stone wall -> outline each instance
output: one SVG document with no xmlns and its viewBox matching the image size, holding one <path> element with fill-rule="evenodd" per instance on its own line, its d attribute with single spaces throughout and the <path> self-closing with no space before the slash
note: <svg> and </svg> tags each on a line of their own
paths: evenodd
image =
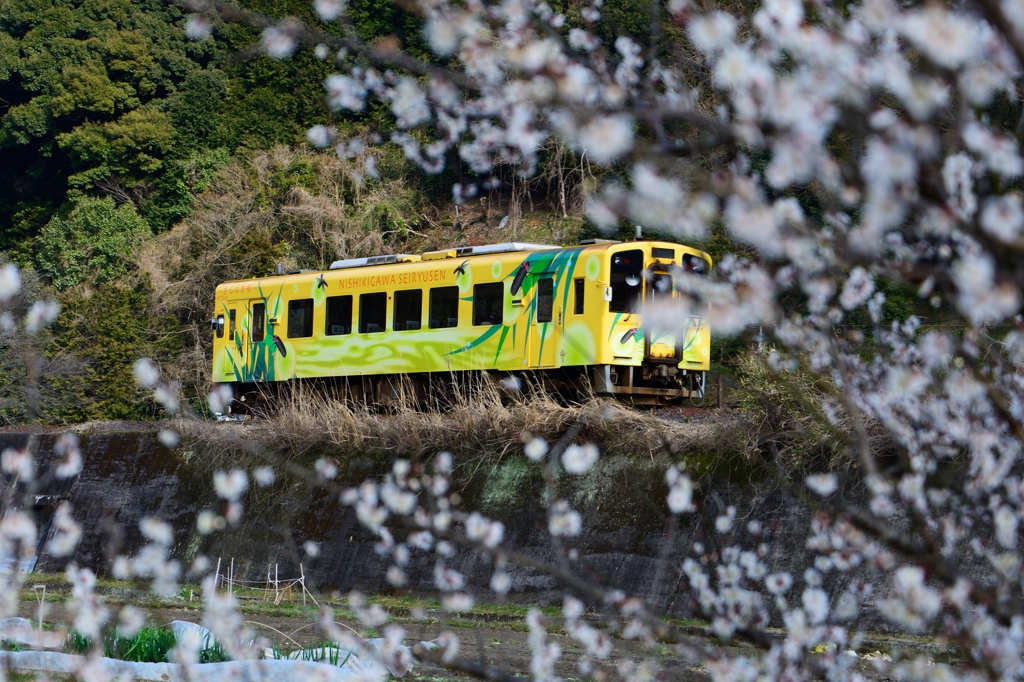
<svg viewBox="0 0 1024 682">
<path fill-rule="evenodd" d="M 227 566 L 233 559 L 236 579 L 264 582 L 275 563 L 281 578 L 306 574 L 307 584 L 323 592 L 358 589 L 371 594 L 391 591 L 383 576 L 388 565 L 374 552 L 375 539 L 359 525 L 352 510 L 339 503 L 337 490 L 388 472 L 393 457 L 382 452 L 339 462 L 338 488 L 331 492 L 299 478 L 280 475 L 270 488 L 253 487 L 244 497 L 245 513 L 240 523 L 212 536 L 202 536 L 195 523 L 200 510 L 225 511 L 212 490 L 213 471 L 236 466 L 249 470 L 265 462 L 239 448 L 198 446 L 186 438 L 173 452 L 159 443 L 155 429 L 94 432 L 81 436 L 83 471 L 69 482 L 46 481 L 58 458 L 52 451 L 56 434 L 33 436 L 41 481 L 29 497 L 43 526 L 50 510 L 63 499 L 69 500 L 85 534 L 74 556 L 64 560 L 42 552 L 36 570 L 59 571 L 70 560 L 106 575 L 116 553 L 131 555 L 146 544 L 138 525 L 145 516 L 158 516 L 175 528 L 174 556 L 186 567 L 200 553 Z M 730 541 L 752 550 L 759 541 L 768 544 L 767 562 L 771 571 L 789 570 L 800 589 L 803 570 L 813 559 L 803 545 L 812 512 L 770 481 L 741 485 L 725 478 L 704 477 L 697 497 L 708 516 L 684 515 L 677 526 L 666 520 L 666 459 L 625 457 L 604 453 L 595 468 L 585 476 L 562 474 L 555 484 L 557 496 L 567 499 L 585 520 L 583 535 L 566 544 L 578 549 L 581 559 L 572 562 L 551 543 L 543 504 L 544 480 L 539 470 L 514 448 L 501 458 L 459 463 L 453 488 L 461 492 L 463 508 L 475 509 L 506 524 L 506 545 L 552 563 L 560 562 L 590 580 L 642 595 L 681 617 L 690 613 L 689 593 L 677 589 L 683 549 L 698 541 L 713 549 L 722 537 L 711 530 L 714 517 L 729 504 L 737 506 L 737 531 Z M 530 569 L 511 567 L 513 600 L 539 602 L 558 599 L 560 593 L 554 579 Z M 494 568 L 490 561 L 478 556 L 461 556 L 450 563 L 466 575 L 472 590 L 485 592 Z M 410 572 L 412 591 L 433 592 L 433 558 L 415 553 Z M 0 448 L 26 446 L 26 434 L 2 433 Z M 764 533 L 756 540 L 743 530 L 749 517 L 761 519 Z M 306 557 L 302 548 L 307 539 L 320 543 L 319 557 Z M 308 467 L 317 455 L 307 454 L 291 461 Z M 826 587 L 843 590 L 846 582 L 826 580 Z"/>
</svg>

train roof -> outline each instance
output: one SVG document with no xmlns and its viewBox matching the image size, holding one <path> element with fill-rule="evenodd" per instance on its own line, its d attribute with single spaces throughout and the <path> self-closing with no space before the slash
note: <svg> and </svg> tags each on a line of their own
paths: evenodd
<svg viewBox="0 0 1024 682">
<path fill-rule="evenodd" d="M 428 262 L 456 258 L 520 252 L 529 252 L 603 246 L 609 246 L 624 243 L 617 240 L 599 239 L 587 239 L 574 246 L 564 246 L 524 242 L 511 242 L 472 246 L 455 247 L 416 254 L 392 254 L 349 259 L 343 259 L 332 262 L 327 271 L 333 271 L 393 264 Z M 318 270 L 288 270 L 271 276 L 293 275 L 325 272 Z M 643 241 L 663 243 L 660 240 L 644 240 Z M 222 284 L 231 282 L 244 280 L 228 280 Z M 260 277 L 250 279 L 265 279 Z"/>
<path fill-rule="evenodd" d="M 460 257 L 503 253 L 560 249 L 564 247 L 553 245 L 519 242 L 504 243 L 476 246 L 459 247 L 435 251 L 427 252 L 420 256 L 408 254 L 398 254 L 339 260 L 335 261 L 330 265 L 329 270 L 335 270 L 389 264 L 437 260 Z"/>
</svg>

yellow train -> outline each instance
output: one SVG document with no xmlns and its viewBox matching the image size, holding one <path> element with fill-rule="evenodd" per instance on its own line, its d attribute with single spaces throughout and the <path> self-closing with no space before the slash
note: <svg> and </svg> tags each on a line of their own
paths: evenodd
<svg viewBox="0 0 1024 682">
<path fill-rule="evenodd" d="M 669 242 L 589 240 L 573 247 L 512 243 L 454 248 L 415 255 L 394 255 L 336 261 L 327 271 L 298 271 L 220 284 L 216 289 L 212 382 L 233 384 L 236 396 L 248 395 L 267 384 L 298 379 L 324 379 L 344 388 L 347 395 L 362 400 L 384 400 L 403 381 L 420 388 L 448 376 L 486 374 L 496 378 L 532 377 L 555 389 L 588 387 L 593 392 L 645 404 L 702 399 L 710 355 L 710 330 L 701 315 L 685 319 L 682 336 L 646 328 L 637 311 L 642 301 L 659 296 L 674 296 L 672 271 L 677 268 L 704 274 L 711 269 L 711 257 L 697 249 Z"/>
</svg>

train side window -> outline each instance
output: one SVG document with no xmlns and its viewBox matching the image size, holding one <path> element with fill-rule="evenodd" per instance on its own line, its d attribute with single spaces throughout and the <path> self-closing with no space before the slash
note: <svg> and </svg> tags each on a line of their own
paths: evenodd
<svg viewBox="0 0 1024 682">
<path fill-rule="evenodd" d="M 393 329 L 397 331 L 410 330 L 420 330 L 422 322 L 422 290 L 413 290 L 397 291 L 394 298 Z"/>
<path fill-rule="evenodd" d="M 459 287 L 455 286 L 434 288 L 430 290 L 429 303 L 429 325 L 430 329 L 443 328 L 452 328 L 458 326 Z"/>
<path fill-rule="evenodd" d="M 574 306 L 573 315 L 580 315 L 584 313 L 585 289 L 585 279 L 581 278 L 574 279 Z"/>
<path fill-rule="evenodd" d="M 612 255 L 610 284 L 612 291 L 612 298 L 609 304 L 609 311 L 629 313 L 634 311 L 640 297 L 644 256 L 642 250 L 630 250 L 616 253 Z"/>
<path fill-rule="evenodd" d="M 252 305 L 251 340 L 254 343 L 262 342 L 265 337 L 265 303 L 256 303 Z"/>
<path fill-rule="evenodd" d="M 326 301 L 326 312 L 325 335 L 329 336 L 350 334 L 352 330 L 352 315 L 353 299 L 351 295 L 328 297 Z"/>
<path fill-rule="evenodd" d="M 501 324 L 503 320 L 504 288 L 504 283 L 475 284 L 473 292 L 473 326 Z"/>
<path fill-rule="evenodd" d="M 236 325 L 236 309 L 229 309 L 229 334 L 228 338 L 233 341 L 235 339 Z"/>
<path fill-rule="evenodd" d="M 554 289 L 552 278 L 542 278 L 537 281 L 537 304 L 536 321 L 540 323 L 552 322 L 553 317 Z"/>
<path fill-rule="evenodd" d="M 302 338 L 311 337 L 313 332 L 313 298 L 289 301 L 288 310 L 288 317 L 287 334 L 288 338 Z"/>
<path fill-rule="evenodd" d="M 386 321 L 387 293 L 382 292 L 378 293 L 361 294 L 359 301 L 359 333 L 374 333 L 386 331 Z"/>
</svg>

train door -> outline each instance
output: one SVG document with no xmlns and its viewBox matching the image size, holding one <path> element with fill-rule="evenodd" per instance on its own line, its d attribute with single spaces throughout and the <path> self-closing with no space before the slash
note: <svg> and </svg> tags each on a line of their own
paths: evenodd
<svg viewBox="0 0 1024 682">
<path fill-rule="evenodd" d="M 242 338 L 243 358 L 246 368 L 253 368 L 252 380 L 260 380 L 265 377 L 255 375 L 255 368 L 259 365 L 257 361 L 260 350 L 258 346 L 264 341 L 266 334 L 266 303 L 262 300 L 251 300 L 248 307 L 249 321 L 248 338 Z"/>
<path fill-rule="evenodd" d="M 656 362 L 668 362 L 674 364 L 680 362 L 679 349 L 680 345 L 677 337 L 672 331 L 653 329 L 645 325 L 646 329 L 645 340 L 646 344 L 645 355 L 647 359 Z M 674 295 L 673 278 L 667 266 L 658 262 L 653 262 L 648 268 L 644 294 L 645 302 L 656 306 L 669 304 Z"/>
<path fill-rule="evenodd" d="M 529 335 L 529 358 L 531 366 L 540 367 L 550 367 L 555 365 L 556 351 L 562 319 L 562 314 L 555 297 L 554 277 L 552 273 L 539 273 L 534 280 L 534 313 L 531 321 Z"/>
</svg>

